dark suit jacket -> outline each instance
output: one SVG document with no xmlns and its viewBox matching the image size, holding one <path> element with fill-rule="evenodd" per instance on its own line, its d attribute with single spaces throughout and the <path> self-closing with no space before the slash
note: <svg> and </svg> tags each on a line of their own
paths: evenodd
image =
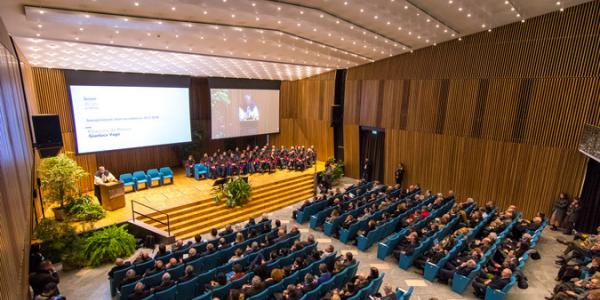
<svg viewBox="0 0 600 300">
<path fill-rule="evenodd" d="M 40 271 L 30 274 L 29 282 L 34 292 L 34 295 L 38 295 L 41 294 L 45 285 L 51 282 L 57 283 L 58 284 L 60 280 L 58 273 L 54 272 L 54 273 L 46 271 Z"/>
<path fill-rule="evenodd" d="M 487 285 L 491 288 L 499 290 L 503 289 L 510 281 L 510 278 L 508 278 L 496 277 L 492 279 L 492 281 Z"/>
</svg>

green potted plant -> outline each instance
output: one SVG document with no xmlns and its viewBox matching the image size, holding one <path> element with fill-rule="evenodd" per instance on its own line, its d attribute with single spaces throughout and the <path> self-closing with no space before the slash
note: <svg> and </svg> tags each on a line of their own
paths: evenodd
<svg viewBox="0 0 600 300">
<path fill-rule="evenodd" d="M 41 249 L 47 258 L 54 262 L 62 262 L 66 268 L 79 268 L 84 266 L 86 261 L 82 251 L 84 239 L 78 236 L 75 230 L 66 222 L 61 222 L 51 219 L 42 219 L 40 223 L 36 225 L 33 234 L 34 239 L 39 239 L 41 242 Z"/>
<path fill-rule="evenodd" d="M 217 204 L 224 200 L 227 207 L 243 206 L 247 202 L 250 197 L 251 193 L 251 187 L 249 183 L 243 178 L 237 175 L 233 180 L 220 186 L 214 187 L 214 199 Z"/>
<path fill-rule="evenodd" d="M 135 250 L 135 237 L 125 230 L 126 225 L 119 226 L 113 225 L 93 232 L 86 238 L 83 250 L 83 254 L 87 259 L 88 266 L 97 266 L 106 262 L 111 262 L 120 257 L 126 257 L 132 254 Z"/>
<path fill-rule="evenodd" d="M 94 201 L 92 196 L 88 195 L 77 195 L 79 196 L 71 197 L 65 208 L 70 221 L 85 221 L 92 222 L 100 220 L 106 216 L 106 212 L 103 207 Z"/>
<path fill-rule="evenodd" d="M 65 207 L 67 203 L 72 195 L 78 194 L 78 181 L 87 174 L 76 162 L 64 153 L 61 153 L 60 155 L 48 158 L 42 160 L 40 170 L 41 186 L 45 193 L 45 200 L 58 205 L 53 209 L 56 220 L 63 220 L 65 216 Z"/>
</svg>

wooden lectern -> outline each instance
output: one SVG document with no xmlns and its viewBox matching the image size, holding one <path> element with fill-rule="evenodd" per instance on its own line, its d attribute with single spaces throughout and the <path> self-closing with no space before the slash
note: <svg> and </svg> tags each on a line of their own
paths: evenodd
<svg viewBox="0 0 600 300">
<path fill-rule="evenodd" d="M 120 182 L 110 182 L 99 186 L 102 200 L 102 204 L 103 208 L 110 211 L 125 207 L 125 197 L 124 184 Z"/>
</svg>

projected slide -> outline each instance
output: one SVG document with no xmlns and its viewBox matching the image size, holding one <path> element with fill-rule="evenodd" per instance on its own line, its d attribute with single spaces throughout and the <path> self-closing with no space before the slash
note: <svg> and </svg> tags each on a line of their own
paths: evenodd
<svg viewBox="0 0 600 300">
<path fill-rule="evenodd" d="M 189 108 L 189 88 L 143 87 L 93 86 L 70 85 L 70 90 L 76 131 L 77 147 L 78 153 L 87 153 L 111 150 L 179 143 L 191 141 L 190 115 Z"/>
<path fill-rule="evenodd" d="M 211 89 L 211 108 L 212 138 L 216 139 L 263 134 L 274 133 L 279 131 L 279 90 L 239 89 Z"/>
</svg>

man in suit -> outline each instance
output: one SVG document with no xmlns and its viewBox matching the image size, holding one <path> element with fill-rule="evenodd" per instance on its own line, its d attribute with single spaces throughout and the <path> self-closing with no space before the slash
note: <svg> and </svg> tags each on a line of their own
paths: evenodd
<svg viewBox="0 0 600 300">
<path fill-rule="evenodd" d="M 241 290 L 245 297 L 246 298 L 248 298 L 257 294 L 264 290 L 265 286 L 260 277 L 258 276 L 254 276 L 251 281 L 250 285 L 246 284 L 243 286 Z"/>
<path fill-rule="evenodd" d="M 369 157 L 365 158 L 362 169 L 362 179 L 363 179 L 367 181 L 371 181 L 372 173 L 372 165 L 368 158 Z"/>
<path fill-rule="evenodd" d="M 493 289 L 501 290 L 509 283 L 512 275 L 512 270 L 506 268 L 501 271 L 501 276 L 497 276 L 492 279 L 489 279 L 483 282 L 474 281 L 472 285 L 474 289 L 474 294 L 479 298 L 483 299 L 485 295 L 487 285 L 488 286 Z"/>
<path fill-rule="evenodd" d="M 397 185 L 401 185 L 402 183 L 404 172 L 404 167 L 402 163 L 401 162 L 398 166 L 398 167 L 395 172 L 395 182 Z"/>
<path fill-rule="evenodd" d="M 446 268 L 440 269 L 438 277 L 441 282 L 447 283 L 449 279 L 453 277 L 454 273 L 457 273 L 461 275 L 466 276 L 473 270 L 476 268 L 476 264 L 478 264 L 474 261 L 476 260 L 470 259 L 469 260 L 461 264 L 457 267 L 453 269 L 448 269 Z"/>
<path fill-rule="evenodd" d="M 107 170 L 106 170 L 104 166 L 99 166 L 94 176 L 94 194 L 99 201 L 101 205 L 102 203 L 100 187 L 100 186 L 105 185 L 110 182 L 115 182 L 118 180 Z"/>
<path fill-rule="evenodd" d="M 113 268 L 112 267 L 108 274 L 109 278 L 112 278 L 115 271 L 121 270 L 127 268 L 131 266 L 131 263 L 128 261 L 126 261 L 121 258 L 117 258 L 115 261 L 115 264 Z"/>
</svg>

